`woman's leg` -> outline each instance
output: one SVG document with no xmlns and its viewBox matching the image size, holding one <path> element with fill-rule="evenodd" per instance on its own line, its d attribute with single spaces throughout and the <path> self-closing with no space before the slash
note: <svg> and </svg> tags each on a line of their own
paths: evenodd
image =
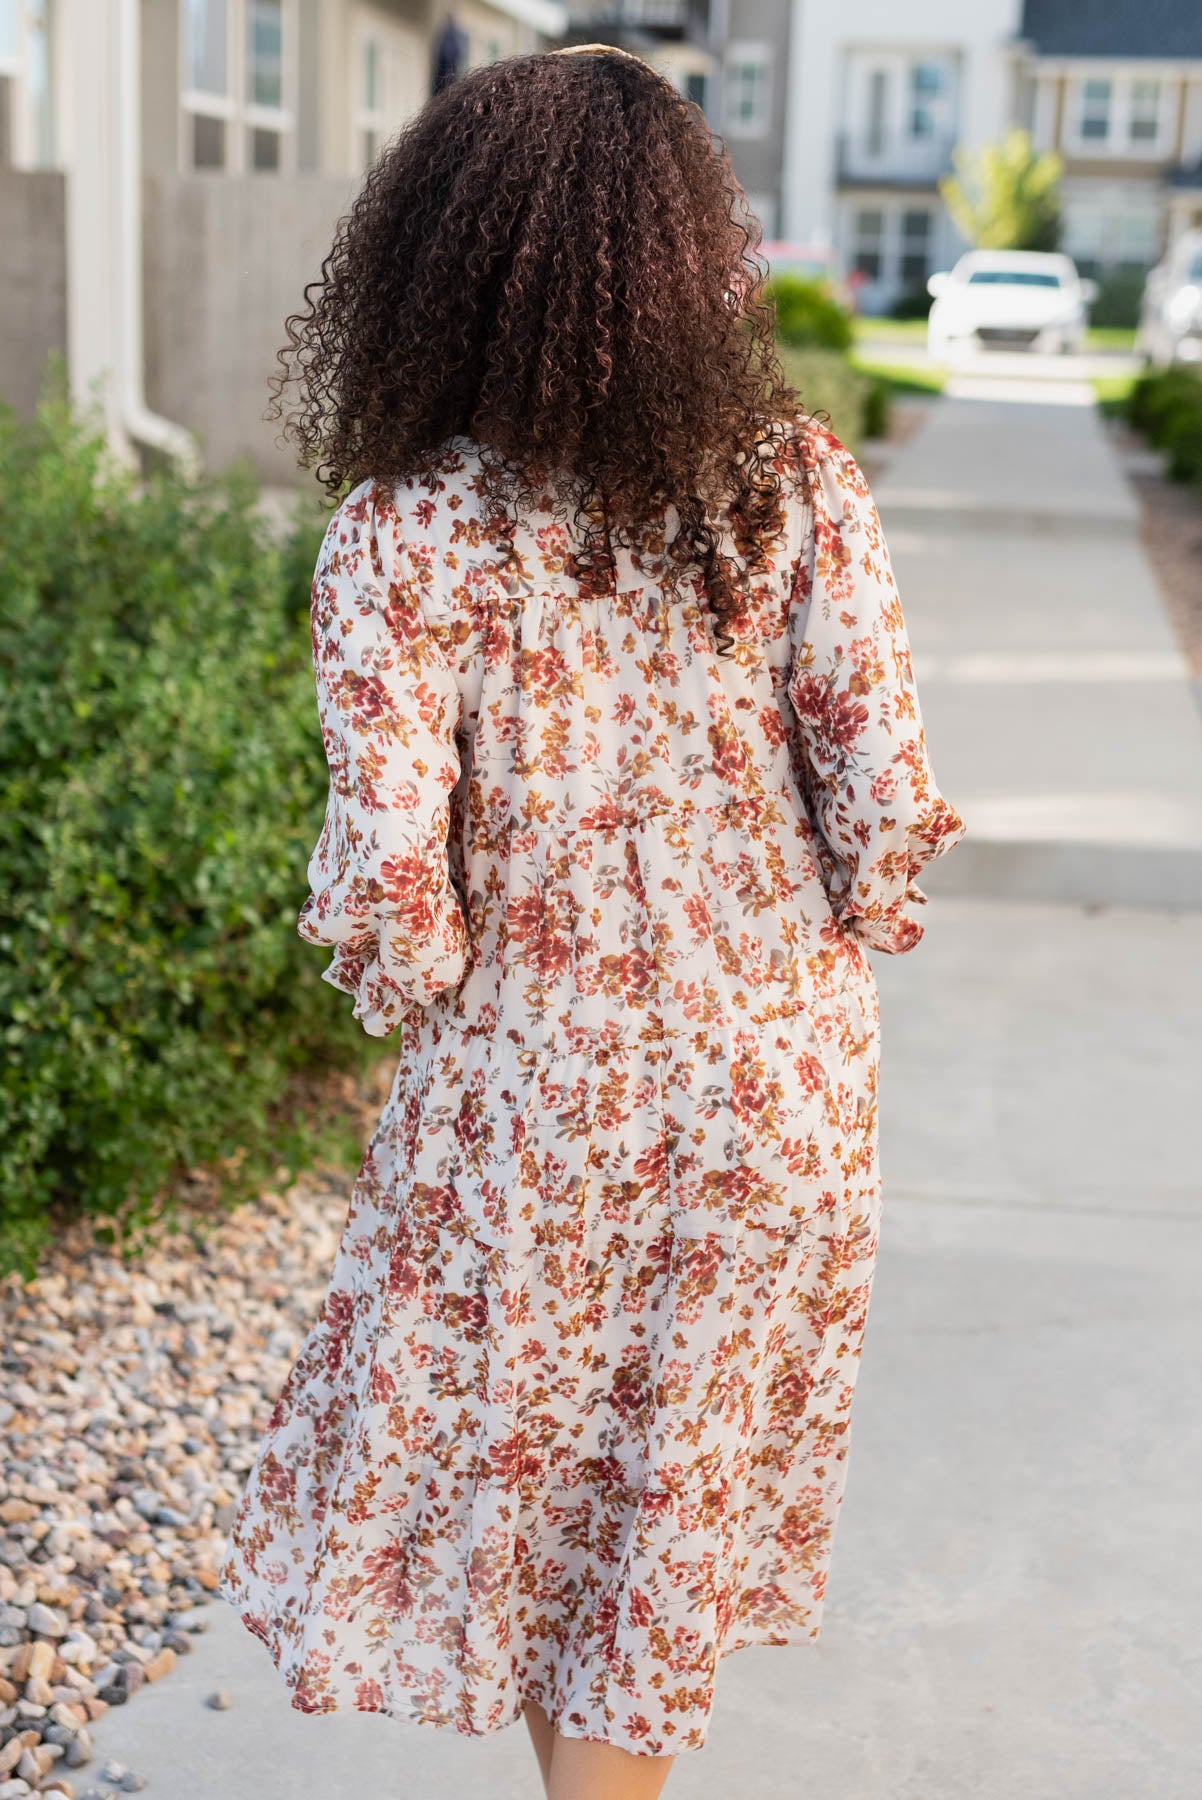
<svg viewBox="0 0 1202 1800">
<path fill-rule="evenodd" d="M 527 1701 L 523 1714 L 532 1742 L 539 1765 L 545 1790 L 550 1791 L 552 1755 L 556 1734 L 548 1716 L 540 1705 L 532 1701 Z"/>
<path fill-rule="evenodd" d="M 548 1800 L 658 1800 L 674 1759 L 670 1756 L 639 1756 L 610 1745 L 586 1740 L 568 1739 L 554 1734 L 550 1781 L 547 1786 Z"/>
</svg>

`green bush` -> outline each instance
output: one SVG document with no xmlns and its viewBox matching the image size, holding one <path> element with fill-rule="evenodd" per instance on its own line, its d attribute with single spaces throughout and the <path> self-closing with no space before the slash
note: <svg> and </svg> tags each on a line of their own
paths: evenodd
<svg viewBox="0 0 1202 1800">
<path fill-rule="evenodd" d="M 866 392 L 862 416 L 864 434 L 869 437 L 884 438 L 888 436 L 892 417 L 893 396 L 891 387 L 887 381 L 877 378 L 871 378 Z"/>
<path fill-rule="evenodd" d="M 365 1038 L 345 999 L 319 979 L 325 959 L 295 935 L 308 855 L 321 825 L 326 784 L 308 644 L 307 592 L 321 528 L 298 522 L 290 544 L 275 545 L 256 514 L 255 483 L 243 472 L 201 483 L 161 474 L 141 487 L 109 458 L 93 425 L 73 421 L 61 397 L 49 396 L 32 424 L 0 411 L 0 609 L 0 1011 L 5 1075 L 0 1111 L 0 1266 L 30 1272 L 57 1218 L 73 1208 L 120 1217 L 123 1243 L 171 1203 L 171 1182 L 183 1167 L 217 1166 L 231 1195 L 281 1160 L 305 1155 L 304 1136 L 274 1122 L 294 1072 L 332 1060 L 350 1065 L 364 1056 Z"/>
<path fill-rule="evenodd" d="M 1170 414 L 1164 439 L 1164 446 L 1168 453 L 1167 471 L 1171 479 L 1186 482 L 1202 483 L 1202 389 L 1200 389 L 1198 404 L 1192 407 L 1181 404 Z"/>
<path fill-rule="evenodd" d="M 889 315 L 892 319 L 904 321 L 928 318 L 933 303 L 933 299 L 925 283 L 906 291 L 897 298 L 889 308 Z"/>
<path fill-rule="evenodd" d="M 1120 270 L 1099 277 L 1099 295 L 1089 310 L 1089 324 L 1095 328 L 1134 328 L 1138 323 L 1141 300 L 1145 283 L 1144 271 Z"/>
<path fill-rule="evenodd" d="M 853 340 L 853 327 L 850 315 L 825 282 L 794 275 L 782 274 L 772 278 L 767 284 L 766 297 L 775 305 L 777 337 L 784 343 L 795 348 L 821 348 L 842 352 L 849 350 Z"/>
<path fill-rule="evenodd" d="M 849 449 L 856 450 L 866 434 L 866 414 L 872 380 L 854 368 L 844 356 L 820 349 L 800 350 L 782 344 L 779 348 L 783 368 L 788 381 L 797 389 L 808 411 L 828 417 L 832 428 Z"/>
</svg>

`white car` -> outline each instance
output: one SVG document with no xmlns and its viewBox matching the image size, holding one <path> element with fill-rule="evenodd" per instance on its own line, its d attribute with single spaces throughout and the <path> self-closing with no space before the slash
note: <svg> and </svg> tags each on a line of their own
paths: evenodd
<svg viewBox="0 0 1202 1800">
<path fill-rule="evenodd" d="M 1191 230 L 1181 236 L 1157 266 L 1149 272 L 1143 294 L 1135 347 L 1136 353 L 1155 365 L 1180 362 L 1198 365 L 1202 360 L 1202 230 Z"/>
<path fill-rule="evenodd" d="M 977 250 L 964 254 L 949 273 L 932 274 L 927 286 L 934 299 L 928 322 L 928 349 L 933 358 L 942 359 L 961 351 L 988 347 L 1072 352 L 1082 350 L 1090 305 L 1097 296 L 1097 283 L 1081 278 L 1070 256 L 1054 253 Z"/>
</svg>

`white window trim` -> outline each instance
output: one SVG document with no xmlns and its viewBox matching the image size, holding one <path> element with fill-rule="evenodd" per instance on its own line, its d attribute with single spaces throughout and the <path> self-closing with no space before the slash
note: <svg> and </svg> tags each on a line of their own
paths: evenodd
<svg viewBox="0 0 1202 1800">
<path fill-rule="evenodd" d="M 374 16 L 360 14 L 356 19 L 353 42 L 351 126 L 351 167 L 357 172 L 367 172 L 362 146 L 367 133 L 375 133 L 382 142 L 389 136 L 391 115 L 388 110 L 388 82 L 390 58 L 386 25 Z M 369 44 L 374 43 L 377 51 L 379 88 L 376 107 L 369 107 L 364 97 L 363 80 L 366 54 Z"/>
<path fill-rule="evenodd" d="M 298 0 L 282 0 L 282 89 L 284 104 L 277 108 L 254 103 L 245 98 L 249 71 L 248 39 L 250 16 L 247 0 L 226 0 L 228 56 L 226 94 L 216 94 L 187 87 L 188 60 L 184 0 L 179 0 L 179 166 L 185 172 L 210 176 L 261 174 L 266 177 L 295 172 L 297 151 L 298 33 Z M 197 115 L 220 120 L 227 126 L 225 164 L 221 170 L 196 169 L 192 161 L 192 121 Z M 281 139 L 278 169 L 259 171 L 253 168 L 247 150 L 247 135 L 252 130 L 274 131 Z"/>
<path fill-rule="evenodd" d="M 35 33 L 26 5 L 19 0 L 16 9 L 16 45 L 13 55 L 0 58 L 0 76 L 12 81 L 11 149 L 12 167 L 19 169 L 33 169 L 44 166 L 60 166 L 60 119 L 53 63 L 53 35 L 56 23 L 51 9 L 47 7 L 45 27 L 50 39 L 50 63 L 47 98 L 50 110 L 51 153 L 49 163 L 43 162 L 38 141 L 38 120 L 30 79 L 31 44 Z"/>
<path fill-rule="evenodd" d="M 1159 70 L 1135 71 L 1103 68 L 1078 70 L 1070 77 L 1065 98 L 1065 117 L 1061 143 L 1070 154 L 1083 158 L 1110 158 L 1131 161 L 1163 161 L 1173 146 L 1179 76 L 1167 75 Z M 1081 130 L 1087 82 L 1104 80 L 1111 83 L 1111 105 L 1106 138 L 1085 137 Z M 1135 83 L 1159 82 L 1157 133 L 1154 139 L 1132 139 L 1130 134 Z"/>
<path fill-rule="evenodd" d="M 855 269 L 859 250 L 868 247 L 869 240 L 861 237 L 857 226 L 860 212 L 880 212 L 882 216 L 881 232 L 875 242 L 879 248 L 881 268 L 878 277 L 864 277 L 866 285 L 883 292 L 906 292 L 909 285 L 901 272 L 907 241 L 904 232 L 904 217 L 907 212 L 923 212 L 930 221 L 924 244 L 930 266 L 936 266 L 939 252 L 939 209 L 933 205 L 925 206 L 910 200 L 855 196 L 846 210 L 841 260 L 846 277 L 850 277 Z"/>
<path fill-rule="evenodd" d="M 728 44 L 723 60 L 724 132 L 728 138 L 747 140 L 764 138 L 770 130 L 774 98 L 773 85 L 773 58 L 771 45 L 762 40 L 735 40 Z M 735 119 L 729 103 L 731 69 L 738 64 L 751 64 L 763 69 L 762 101 L 756 117 L 751 122 Z"/>
<path fill-rule="evenodd" d="M 903 117 L 898 135 L 901 141 L 918 144 L 942 141 L 950 136 L 949 120 L 954 109 L 955 90 L 957 85 L 954 60 L 947 55 L 916 53 L 908 60 L 904 70 Z M 927 96 L 921 103 L 931 115 L 932 127 L 930 133 L 914 133 L 913 128 L 913 115 L 919 103 L 915 80 L 917 69 L 926 66 L 937 68 L 940 79 L 939 88 L 933 96 Z"/>
</svg>

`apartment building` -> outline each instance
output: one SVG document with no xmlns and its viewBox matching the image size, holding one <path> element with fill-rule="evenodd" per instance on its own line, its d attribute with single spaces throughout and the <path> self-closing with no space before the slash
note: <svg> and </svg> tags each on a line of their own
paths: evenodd
<svg viewBox="0 0 1202 1800">
<path fill-rule="evenodd" d="M 1185 230 L 1202 224 L 1202 6 L 1195 0 L 1092 0 L 1088 7 L 1071 0 L 1026 0 L 1020 21 L 1017 113 L 1041 146 L 1056 149 L 1064 159 L 1064 246 L 1084 271 L 1096 277 L 1146 269 Z"/>
<path fill-rule="evenodd" d="M 720 71 L 719 46 L 723 37 L 727 0 L 569 0 L 568 43 L 594 42 L 612 44 L 640 55 L 711 116 L 718 100 L 717 82 Z"/>
<path fill-rule="evenodd" d="M 792 14 L 787 0 L 736 0 L 727 10 L 725 39 L 720 46 L 720 78 L 711 116 L 725 140 L 735 172 L 748 197 L 749 206 L 761 222 L 765 240 L 781 235 L 784 146 L 790 96 L 787 83 L 789 34 Z"/>
<path fill-rule="evenodd" d="M 492 59 L 554 44 L 568 27 L 559 0 L 0 0 L 0 229 L 9 253 L 0 266 L 0 394 L 25 412 L 35 403 L 47 352 L 65 351 L 75 394 L 82 400 L 100 393 L 113 441 L 168 449 L 190 432 L 214 467 L 245 456 L 270 480 L 291 479 L 293 463 L 261 416 L 284 318 L 298 306 L 367 167 L 442 78 Z"/>
<path fill-rule="evenodd" d="M 855 277 L 865 311 L 883 311 L 905 294 L 922 290 L 929 274 L 951 261 L 963 245 L 939 195 L 938 180 L 951 168 L 953 149 L 996 140 L 1014 112 L 1020 0 L 975 0 L 971 8 L 955 0 L 915 0 L 900 10 L 889 0 L 846 0 L 842 6 L 819 8 L 792 0 L 787 70 L 788 103 L 783 150 L 781 236 L 831 248 L 842 271 Z"/>
<path fill-rule="evenodd" d="M 788 93 L 782 152 L 782 236 L 824 243 L 858 285 L 864 310 L 880 311 L 923 287 L 930 271 L 948 265 L 965 246 L 939 197 L 939 179 L 952 168 L 953 151 L 994 142 L 1014 123 L 1028 127 L 1039 147 L 1056 149 L 1064 159 L 1064 244 L 1085 272 L 1104 279 L 1145 270 L 1182 231 L 1202 221 L 1202 7 L 1197 0 L 1021 0 L 913 0 L 900 11 L 888 0 L 847 0 L 838 9 L 789 0 Z"/>
</svg>

